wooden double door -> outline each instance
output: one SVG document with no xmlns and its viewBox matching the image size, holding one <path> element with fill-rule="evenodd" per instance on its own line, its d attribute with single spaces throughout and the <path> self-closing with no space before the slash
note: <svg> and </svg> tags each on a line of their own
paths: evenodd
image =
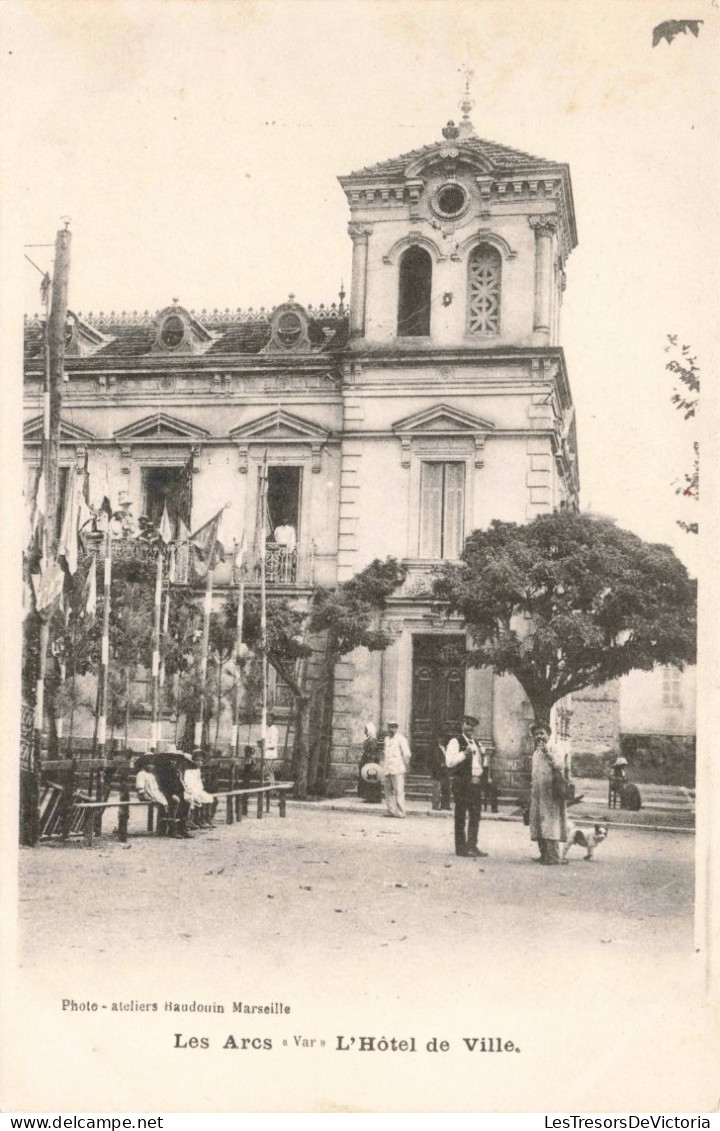
<svg viewBox="0 0 720 1131">
<path fill-rule="evenodd" d="M 464 635 L 414 635 L 413 640 L 412 695 L 410 744 L 413 756 L 411 771 L 421 773 L 429 771 L 433 754 L 439 743 L 445 745 L 450 736 L 459 734 L 465 709 L 465 659 L 466 643 Z"/>
</svg>

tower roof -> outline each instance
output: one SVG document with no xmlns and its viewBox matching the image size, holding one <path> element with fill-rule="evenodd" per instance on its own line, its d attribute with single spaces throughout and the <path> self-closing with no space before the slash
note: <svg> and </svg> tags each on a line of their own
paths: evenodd
<svg viewBox="0 0 720 1131">
<path fill-rule="evenodd" d="M 523 169 L 553 169 L 558 167 L 558 163 L 488 140 L 480 138 L 473 132 L 466 131 L 460 123 L 457 140 L 450 138 L 426 145 L 389 159 L 356 170 L 349 174 L 352 179 L 369 177 L 401 177 L 421 159 L 442 158 L 450 145 L 456 144 L 462 151 L 471 153 L 495 172 L 513 172 Z"/>
<path fill-rule="evenodd" d="M 385 207 L 388 202 L 416 201 L 424 183 L 437 174 L 455 176 L 462 170 L 474 177 L 483 199 L 488 202 L 514 199 L 555 198 L 560 219 L 564 251 L 567 255 L 577 243 L 577 237 L 570 172 L 567 164 L 540 157 L 477 136 L 469 116 L 472 103 L 468 96 L 462 103 L 463 115 L 457 126 L 452 120 L 443 128 L 441 140 L 359 169 L 338 179 L 347 196 L 353 215 Z"/>
</svg>

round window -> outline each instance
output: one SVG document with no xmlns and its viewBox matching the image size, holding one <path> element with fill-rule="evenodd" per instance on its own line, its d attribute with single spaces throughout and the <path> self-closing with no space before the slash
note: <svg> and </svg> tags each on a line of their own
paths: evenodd
<svg viewBox="0 0 720 1131">
<path fill-rule="evenodd" d="M 160 338 L 162 343 L 166 348 L 171 349 L 178 347 L 183 341 L 185 337 L 185 322 L 177 315 L 169 315 L 164 321 L 161 329 Z"/>
<path fill-rule="evenodd" d="M 467 196 L 465 190 L 458 184 L 452 183 L 443 186 L 439 189 L 436 195 L 436 206 L 439 213 L 445 216 L 451 217 L 460 214 L 463 210 L 466 204 Z"/>
<path fill-rule="evenodd" d="M 288 347 L 295 344 L 299 341 L 302 334 L 303 325 L 299 316 L 291 311 L 286 311 L 280 318 L 277 324 L 276 331 L 278 339 L 284 346 Z"/>
</svg>

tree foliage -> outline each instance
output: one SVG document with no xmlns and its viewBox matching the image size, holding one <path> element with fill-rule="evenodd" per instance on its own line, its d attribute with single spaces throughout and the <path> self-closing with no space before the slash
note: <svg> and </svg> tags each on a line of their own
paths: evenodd
<svg viewBox="0 0 720 1131">
<path fill-rule="evenodd" d="M 433 587 L 435 596 L 465 620 L 471 639 L 470 663 L 515 675 L 525 691 L 538 719 L 546 721 L 553 704 L 571 692 L 598 685 L 636 669 L 651 670 L 656 664 L 681 667 L 696 660 L 696 585 L 668 546 L 649 544 L 607 520 L 563 512 L 541 516 L 526 525 L 494 521 L 488 530 L 471 533 L 459 563 L 446 563 L 438 571 Z"/>
<path fill-rule="evenodd" d="M 352 578 L 333 589 L 321 588 L 316 591 L 310 618 L 310 626 L 313 631 L 329 630 L 333 643 L 333 650 L 337 656 L 346 655 L 360 646 L 372 651 L 385 650 L 392 638 L 379 627 L 378 618 L 392 593 L 403 583 L 407 573 L 406 567 L 390 556 L 384 561 L 376 559 Z"/>
<path fill-rule="evenodd" d="M 679 346 L 677 335 L 668 335 L 668 344 L 665 352 L 674 354 L 666 365 L 666 369 L 677 379 L 670 402 L 683 414 L 686 421 L 695 418 L 699 407 L 700 385 L 701 376 L 696 357 L 691 354 L 689 345 Z M 696 503 L 699 501 L 699 445 L 696 439 L 693 443 L 693 460 L 690 470 L 684 473 L 681 481 L 676 484 L 675 493 Z M 698 523 L 677 520 L 677 524 L 686 532 L 698 533 Z"/>
</svg>

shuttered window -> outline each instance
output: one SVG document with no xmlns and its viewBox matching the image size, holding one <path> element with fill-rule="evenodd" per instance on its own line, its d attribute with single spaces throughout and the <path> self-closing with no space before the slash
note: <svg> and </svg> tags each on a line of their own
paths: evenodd
<svg viewBox="0 0 720 1131">
<path fill-rule="evenodd" d="M 459 557 L 463 546 L 464 484 L 465 465 L 459 462 L 428 462 L 421 463 L 420 535 L 419 552 L 421 558 L 442 559 L 453 559 Z"/>
</svg>

